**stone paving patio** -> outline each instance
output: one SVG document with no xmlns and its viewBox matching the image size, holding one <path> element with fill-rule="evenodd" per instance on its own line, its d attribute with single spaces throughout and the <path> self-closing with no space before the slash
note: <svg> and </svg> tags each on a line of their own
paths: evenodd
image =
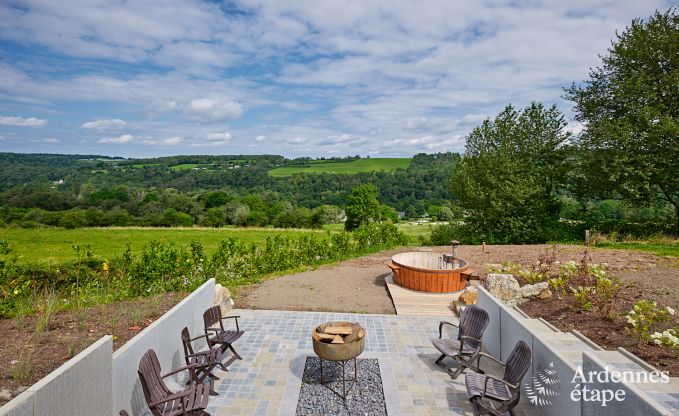
<svg viewBox="0 0 679 416">
<path fill-rule="evenodd" d="M 464 383 L 464 374 L 453 382 L 447 373 L 433 362 L 438 356 L 429 339 L 438 336 L 438 322 L 449 318 L 312 312 L 236 310 L 231 315 L 240 315 L 241 328 L 247 332 L 235 345 L 244 360 L 233 362 L 229 372 L 216 372 L 221 379 L 214 384 L 219 396 L 212 397 L 208 411 L 214 416 L 239 415 L 295 415 L 306 356 L 314 356 L 310 335 L 311 328 L 328 321 L 358 321 L 367 331 L 365 351 L 360 358 L 378 358 L 388 414 L 392 416 L 401 415 L 458 415 L 471 414 Z M 516 411 L 517 415 L 534 414 L 523 398 Z"/>
</svg>

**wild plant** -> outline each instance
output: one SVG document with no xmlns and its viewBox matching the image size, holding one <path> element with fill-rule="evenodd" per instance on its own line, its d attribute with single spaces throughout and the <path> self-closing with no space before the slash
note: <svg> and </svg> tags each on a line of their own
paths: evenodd
<svg viewBox="0 0 679 416">
<path fill-rule="evenodd" d="M 33 350 L 30 348 L 22 348 L 19 352 L 16 362 L 10 371 L 10 376 L 14 381 L 21 382 L 25 381 L 29 378 L 33 371 Z"/>
</svg>

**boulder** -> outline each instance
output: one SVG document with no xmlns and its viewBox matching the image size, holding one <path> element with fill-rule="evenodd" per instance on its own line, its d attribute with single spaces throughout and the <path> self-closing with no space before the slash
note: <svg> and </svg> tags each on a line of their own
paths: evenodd
<svg viewBox="0 0 679 416">
<path fill-rule="evenodd" d="M 466 290 L 459 295 L 459 299 L 464 305 L 476 304 L 477 302 L 478 295 L 476 289 L 472 289 L 468 288 Z"/>
<path fill-rule="evenodd" d="M 484 284 L 485 288 L 495 297 L 507 305 L 513 306 L 517 304 L 520 299 L 522 299 L 522 294 L 520 286 L 517 280 L 510 274 L 500 274 L 492 273 L 487 275 Z"/>
<path fill-rule="evenodd" d="M 465 303 L 458 299 L 456 299 L 451 303 L 451 307 L 456 316 L 460 316 L 466 307 L 467 305 L 463 304 Z"/>
<path fill-rule="evenodd" d="M 525 285 L 520 288 L 522 298 L 519 301 L 519 303 L 523 303 L 531 299 L 537 298 L 540 299 L 548 299 L 552 297 L 552 293 L 547 282 L 542 282 L 531 285 Z"/>
<path fill-rule="evenodd" d="M 225 287 L 220 284 L 215 284 L 215 294 L 214 305 L 219 305 L 222 313 L 222 315 L 226 315 L 233 307 L 234 303 L 231 297 L 230 291 Z"/>
</svg>

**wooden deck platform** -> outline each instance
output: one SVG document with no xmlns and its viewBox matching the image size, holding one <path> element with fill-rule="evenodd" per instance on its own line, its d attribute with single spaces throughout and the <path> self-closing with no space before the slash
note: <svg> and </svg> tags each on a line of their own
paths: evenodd
<svg viewBox="0 0 679 416">
<path fill-rule="evenodd" d="M 395 307 L 397 315 L 424 316 L 455 316 L 450 306 L 453 300 L 457 299 L 461 291 L 450 293 L 425 293 L 404 288 L 394 283 L 391 273 L 384 279 Z"/>
</svg>

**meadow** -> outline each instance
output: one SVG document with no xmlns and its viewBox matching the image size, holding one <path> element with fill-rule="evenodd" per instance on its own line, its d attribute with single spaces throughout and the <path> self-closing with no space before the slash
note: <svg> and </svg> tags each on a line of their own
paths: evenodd
<svg viewBox="0 0 679 416">
<path fill-rule="evenodd" d="M 212 252 L 218 248 L 222 240 L 233 237 L 247 243 L 264 244 L 266 238 L 278 234 L 294 237 L 309 234 L 337 233 L 343 230 L 343 224 L 333 224 L 324 226 L 323 230 L 266 228 L 245 228 L 225 227 L 219 228 L 197 227 L 183 228 L 125 227 L 87 228 L 74 229 L 52 228 L 24 229 L 0 229 L 0 240 L 8 240 L 14 253 L 18 255 L 18 263 L 36 262 L 47 263 L 56 263 L 72 259 L 74 255 L 74 245 L 83 248 L 88 246 L 93 254 L 105 258 L 124 253 L 129 242 L 132 252 L 138 252 L 152 242 L 187 244 L 191 241 L 199 241 L 207 251 Z M 427 237 L 430 226 L 401 223 L 396 225 L 399 230 L 408 236 L 411 245 L 420 245 L 420 236 Z"/>
<path fill-rule="evenodd" d="M 322 233 L 324 231 L 288 229 L 260 228 L 204 228 L 194 227 L 190 228 L 111 227 L 107 228 L 89 228 L 73 229 L 51 228 L 27 229 L 0 229 L 0 240 L 8 240 L 13 251 L 19 256 L 18 263 L 32 262 L 55 263 L 70 260 L 74 257 L 74 246 L 89 247 L 92 253 L 100 257 L 110 257 L 123 253 L 129 241 L 132 252 L 138 252 L 152 241 L 168 243 L 188 244 L 191 240 L 200 242 L 209 253 L 216 250 L 222 240 L 233 237 L 248 243 L 263 244 L 268 236 L 279 234 L 294 236 L 315 233 Z"/>
<path fill-rule="evenodd" d="M 319 160 L 310 161 L 308 164 L 296 166 L 285 166 L 273 169 L 269 171 L 269 175 L 276 177 L 283 177 L 301 173 L 323 173 L 346 174 L 353 174 L 365 172 L 382 171 L 391 172 L 398 168 L 407 169 L 412 162 L 412 158 L 364 158 L 346 162 L 339 162 Z"/>
</svg>

